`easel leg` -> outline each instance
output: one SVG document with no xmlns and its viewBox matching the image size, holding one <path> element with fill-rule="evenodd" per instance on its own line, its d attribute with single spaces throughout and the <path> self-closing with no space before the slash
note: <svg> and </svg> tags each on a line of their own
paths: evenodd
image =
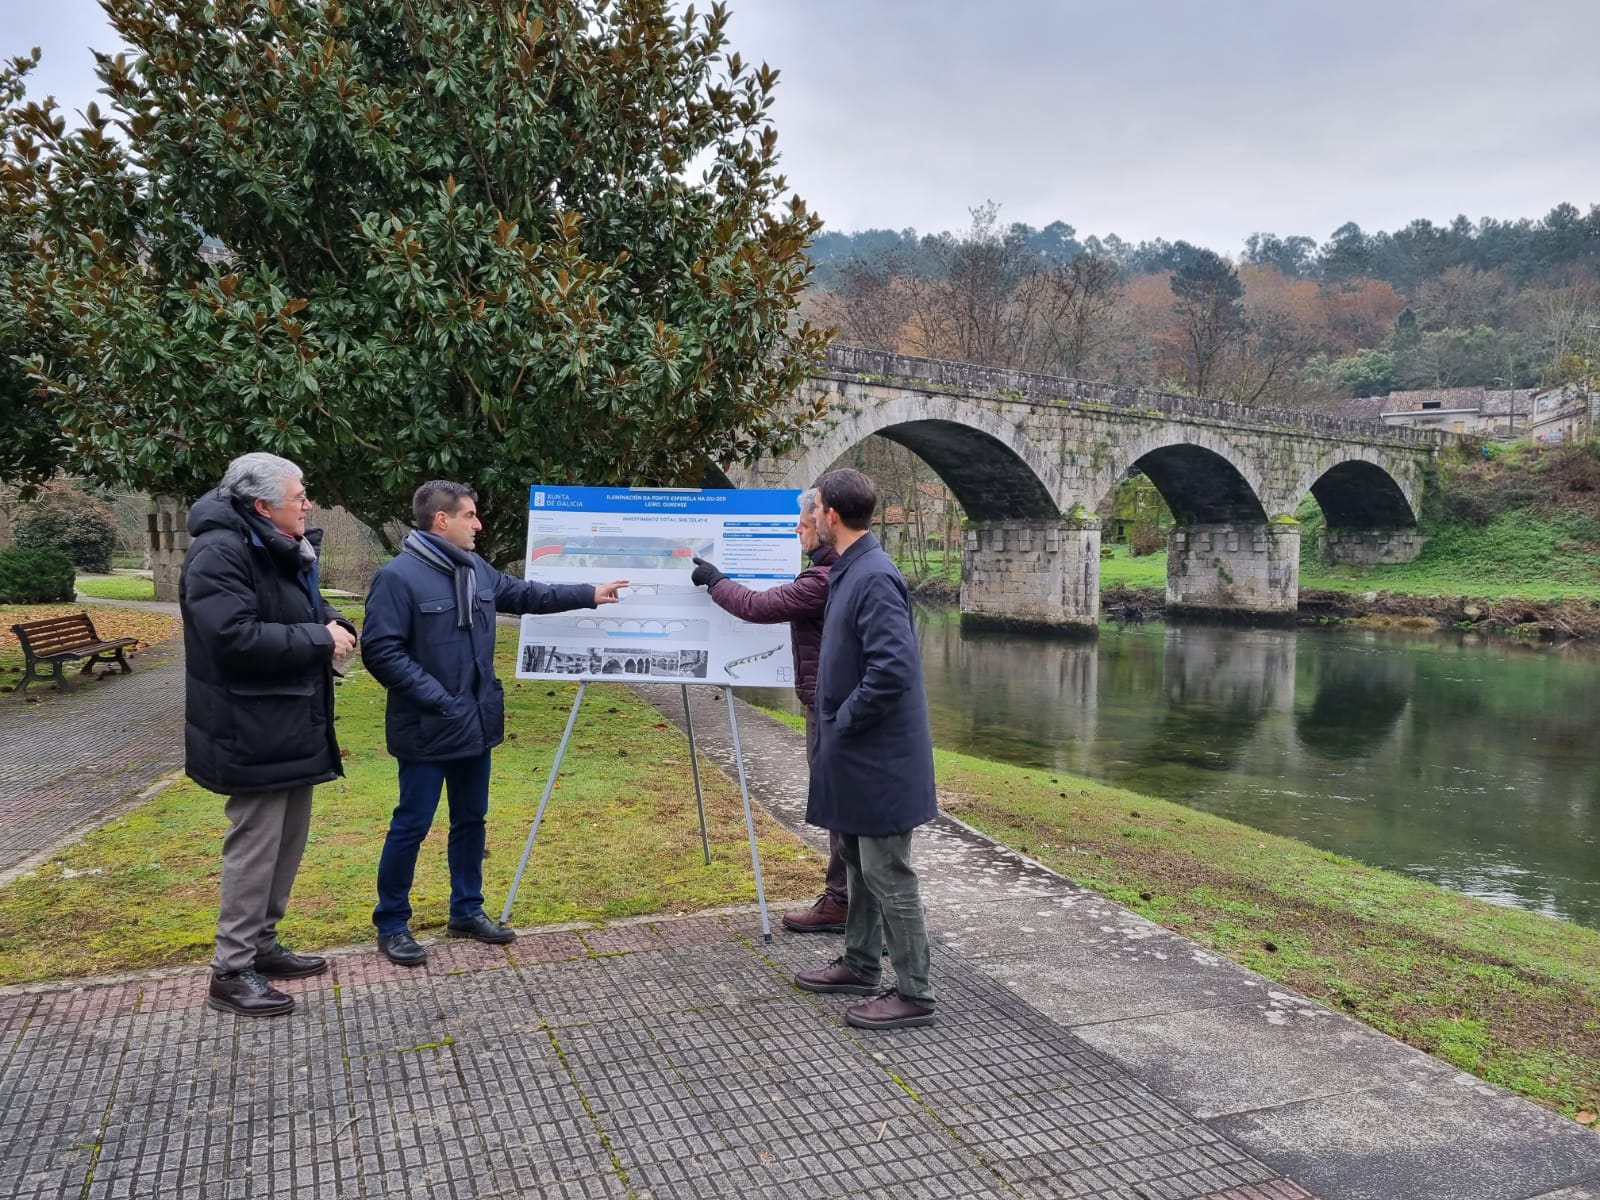
<svg viewBox="0 0 1600 1200">
<path fill-rule="evenodd" d="M 711 859 L 701 779 L 698 769 L 697 752 L 693 727 L 688 686 L 682 684 L 681 689 L 683 698 L 691 764 L 699 817 L 705 865 L 710 865 Z"/>
<path fill-rule="evenodd" d="M 586 680 L 581 682 L 544 788 L 535 819 L 531 828 L 500 919 L 502 924 L 508 923 L 516 895 L 528 861 L 567 746 L 588 684 Z"/>
<path fill-rule="evenodd" d="M 759 858 L 759 853 L 740 740 L 736 720 L 733 689 L 725 686 L 724 691 L 737 764 L 758 899 L 764 941 L 771 942 L 772 935 Z"/>
</svg>

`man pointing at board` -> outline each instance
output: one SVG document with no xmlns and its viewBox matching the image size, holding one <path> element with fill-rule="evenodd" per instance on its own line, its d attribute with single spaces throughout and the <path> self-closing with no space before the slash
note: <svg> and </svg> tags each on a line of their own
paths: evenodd
<svg viewBox="0 0 1600 1200">
<path fill-rule="evenodd" d="M 500 945 L 514 940 L 515 932 L 483 913 L 482 877 L 491 752 L 504 738 L 504 695 L 494 669 L 496 613 L 550 613 L 616 603 L 625 579 L 596 586 L 518 580 L 499 572 L 473 551 L 481 527 L 473 488 L 451 481 L 431 481 L 418 488 L 413 499 L 414 530 L 404 539 L 403 551 L 378 571 L 370 585 L 362 644 L 365 667 L 387 690 L 386 737 L 389 753 L 398 760 L 399 796 L 379 862 L 374 920 L 379 952 L 398 965 L 419 966 L 428 954 L 411 934 L 409 898 L 418 850 L 431 825 L 443 789 L 448 789 L 450 828 L 447 851 L 452 887 L 447 934 Z"/>
</svg>

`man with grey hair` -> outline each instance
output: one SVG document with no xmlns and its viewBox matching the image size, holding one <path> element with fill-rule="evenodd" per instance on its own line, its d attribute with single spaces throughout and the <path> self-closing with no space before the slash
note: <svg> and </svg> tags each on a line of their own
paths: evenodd
<svg viewBox="0 0 1600 1200">
<path fill-rule="evenodd" d="M 186 771 L 200 786 L 227 796 L 220 907 L 207 1005 L 244 1016 L 272 1016 L 292 1011 L 294 999 L 272 987 L 269 980 L 311 976 L 326 970 L 325 959 L 291 953 L 277 937 L 307 838 L 313 788 L 343 774 L 333 721 L 333 663 L 356 649 L 355 627 L 322 598 L 318 586 L 321 531 L 305 529 L 310 503 L 299 466 L 279 456 L 257 451 L 232 460 L 218 488 L 197 500 L 188 515 L 190 537 L 179 588 L 186 654 Z"/>
<path fill-rule="evenodd" d="M 696 557 L 692 581 L 698 586 L 705 586 L 715 604 L 739 619 L 758 624 L 789 623 L 795 671 L 795 688 L 805 713 L 808 766 L 815 754 L 814 697 L 818 656 L 828 592 L 828 578 L 838 552 L 820 541 L 817 526 L 817 492 L 814 488 L 801 492 L 796 532 L 809 563 L 792 582 L 765 590 L 754 590 L 731 579 L 712 563 Z M 809 906 L 783 914 L 782 923 L 790 932 L 844 932 L 848 913 L 847 877 L 838 834 L 830 832 L 828 861 L 822 894 Z"/>
</svg>

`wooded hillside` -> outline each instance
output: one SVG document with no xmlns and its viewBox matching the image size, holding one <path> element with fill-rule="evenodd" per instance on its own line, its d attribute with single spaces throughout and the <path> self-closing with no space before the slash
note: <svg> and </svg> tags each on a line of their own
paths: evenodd
<svg viewBox="0 0 1600 1200">
<path fill-rule="evenodd" d="M 816 268 L 809 304 L 816 316 L 838 327 L 844 343 L 1278 406 L 1330 407 L 1342 398 L 1413 388 L 1551 386 L 1590 379 L 1600 372 L 1600 203 L 1587 212 L 1563 203 L 1538 220 L 1414 221 L 1399 231 L 1370 233 L 1349 222 L 1321 243 L 1304 235 L 1254 234 L 1236 259 L 1181 241 L 1126 242 L 1115 236 L 1078 238 L 1073 226 L 1057 221 L 1040 229 L 1002 221 L 996 205 L 973 208 L 970 226 L 960 233 L 875 230 L 820 234 L 810 249 Z"/>
</svg>

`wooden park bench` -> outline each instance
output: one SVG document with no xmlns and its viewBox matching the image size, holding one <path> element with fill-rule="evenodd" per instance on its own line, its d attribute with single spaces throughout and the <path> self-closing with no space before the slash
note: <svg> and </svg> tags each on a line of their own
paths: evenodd
<svg viewBox="0 0 1600 1200">
<path fill-rule="evenodd" d="M 58 689 L 65 689 L 64 667 L 68 660 L 85 659 L 79 673 L 90 673 L 97 662 L 116 663 L 125 674 L 132 670 L 124 655 L 125 648 L 137 644 L 136 638 L 100 639 L 86 611 L 71 615 L 15 624 L 11 626 L 23 649 L 25 657 L 24 673 L 17 690 L 21 695 L 32 680 L 53 677 Z M 54 676 L 44 676 L 37 669 L 40 664 L 52 664 Z"/>
</svg>

